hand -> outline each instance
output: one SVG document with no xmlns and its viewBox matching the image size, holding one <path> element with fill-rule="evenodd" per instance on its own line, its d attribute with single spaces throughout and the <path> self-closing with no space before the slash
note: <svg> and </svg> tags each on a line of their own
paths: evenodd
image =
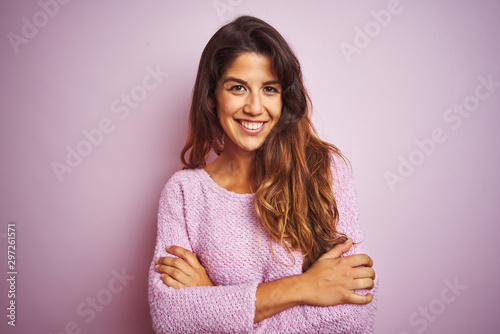
<svg viewBox="0 0 500 334">
<path fill-rule="evenodd" d="M 312 305 L 327 306 L 346 303 L 359 304 L 367 304 L 374 298 L 371 293 L 364 295 L 357 294 L 352 290 L 363 289 L 372 289 L 374 286 L 375 273 L 372 267 L 373 263 L 372 259 L 366 254 L 357 254 L 344 257 L 339 257 L 344 253 L 348 251 L 352 245 L 352 240 L 348 239 L 345 243 L 337 245 L 329 251 L 323 254 L 307 271 L 300 275 L 304 303 Z"/>
<path fill-rule="evenodd" d="M 179 288 L 189 286 L 214 286 L 204 268 L 200 263 L 197 257 L 193 252 L 178 246 L 171 246 L 166 248 L 168 253 L 178 256 L 180 258 L 170 257 L 162 257 L 155 260 L 155 271 L 162 274 L 161 279 L 166 285 L 175 288 Z"/>
</svg>

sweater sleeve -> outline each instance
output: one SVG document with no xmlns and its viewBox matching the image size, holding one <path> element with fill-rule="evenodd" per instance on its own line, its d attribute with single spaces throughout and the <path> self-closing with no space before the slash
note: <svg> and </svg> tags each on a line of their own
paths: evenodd
<svg viewBox="0 0 500 334">
<path fill-rule="evenodd" d="M 376 276 L 374 289 L 355 290 L 356 293 L 364 295 L 371 292 L 375 298 L 367 305 L 349 304 L 343 304 L 326 307 L 307 305 L 295 306 L 260 322 L 260 332 L 265 333 L 269 332 L 290 333 L 359 333 L 368 334 L 374 332 L 375 315 L 377 307 L 378 285 L 378 279 Z M 339 232 L 343 232 L 355 242 L 349 251 L 341 256 L 348 256 L 354 254 L 367 253 L 365 240 L 359 220 L 357 197 L 354 179 L 350 170 L 342 159 L 335 157 L 332 169 L 334 181 L 333 189 L 339 213 L 337 228 Z"/>
<path fill-rule="evenodd" d="M 159 205 L 157 237 L 153 260 L 149 268 L 148 296 L 151 316 L 156 333 L 205 333 L 209 332 L 226 333 L 243 333 L 252 331 L 255 311 L 255 297 L 258 282 L 235 285 L 208 287 L 187 287 L 176 289 L 166 286 L 160 278 L 160 274 L 154 271 L 154 259 L 166 256 L 173 256 L 165 251 L 165 246 L 176 245 L 192 250 L 186 226 L 182 184 L 176 180 L 175 174 L 164 187 Z"/>
</svg>

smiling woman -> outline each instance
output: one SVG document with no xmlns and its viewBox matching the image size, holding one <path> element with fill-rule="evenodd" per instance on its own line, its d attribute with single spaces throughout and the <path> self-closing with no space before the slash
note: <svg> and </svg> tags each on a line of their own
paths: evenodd
<svg viewBox="0 0 500 334">
<path fill-rule="evenodd" d="M 253 53 L 243 53 L 237 57 L 221 79 L 216 94 L 216 102 L 214 106 L 218 112 L 218 119 L 224 131 L 224 150 L 232 149 L 236 146 L 246 151 L 254 151 L 260 147 L 278 121 L 282 110 L 281 85 L 272 73 L 270 57 Z"/>
<path fill-rule="evenodd" d="M 325 332 L 332 333 L 372 333 L 376 307 L 377 282 L 371 258 L 365 254 L 365 242 L 358 220 L 355 188 L 348 164 L 337 148 L 317 137 L 309 117 L 310 103 L 303 83 L 299 62 L 284 38 L 270 25 L 256 18 L 243 16 L 219 29 L 206 46 L 201 57 L 191 105 L 189 136 L 180 157 L 185 169 L 174 174 L 163 190 L 159 204 L 158 229 L 155 252 L 149 275 L 149 299 L 154 328 L 159 333 L 202 333 L 206 332 L 283 333 Z M 207 165 L 207 157 L 212 150 L 219 156 Z"/>
</svg>

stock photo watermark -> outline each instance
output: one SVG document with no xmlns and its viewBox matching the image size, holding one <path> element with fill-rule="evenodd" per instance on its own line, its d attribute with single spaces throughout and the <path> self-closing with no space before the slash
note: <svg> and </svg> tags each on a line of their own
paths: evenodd
<svg viewBox="0 0 500 334">
<path fill-rule="evenodd" d="M 71 173 L 83 162 L 84 158 L 90 155 L 94 149 L 102 144 L 106 135 L 108 135 L 114 131 L 117 126 L 110 117 L 105 117 L 100 120 L 95 128 L 80 130 L 83 137 L 75 146 L 65 145 L 66 154 L 65 158 L 62 162 L 54 160 L 51 164 L 53 170 L 59 182 L 63 182 L 63 175 Z M 133 87 L 130 92 L 121 94 L 120 97 L 112 101 L 110 109 L 112 113 L 122 121 L 128 118 L 132 111 L 138 107 L 141 102 L 145 100 L 150 92 L 159 87 L 159 86 L 169 74 L 161 70 L 158 64 L 154 69 L 150 66 L 145 67 L 146 73 L 143 77 L 141 83 Z"/>
<path fill-rule="evenodd" d="M 7 262 L 7 270 L 6 274 L 7 278 L 7 295 L 8 299 L 7 314 L 7 321 L 8 325 L 16 327 L 16 310 L 17 306 L 16 303 L 17 283 L 16 254 L 17 230 L 15 222 L 11 222 L 7 224 Z"/>
<path fill-rule="evenodd" d="M 361 53 L 376 37 L 380 35 L 383 30 L 389 26 L 395 16 L 400 14 L 403 10 L 403 6 L 400 0 L 391 0 L 386 4 L 386 9 L 374 10 L 370 12 L 372 19 L 365 23 L 363 27 L 356 26 L 353 28 L 354 32 L 352 42 L 348 42 L 342 41 L 339 45 L 341 51 L 348 63 L 351 63 L 353 56 Z"/>
<path fill-rule="evenodd" d="M 17 54 L 20 50 L 20 46 L 27 44 L 38 35 L 39 31 L 47 25 L 61 10 L 61 5 L 66 5 L 72 0 L 40 0 L 37 2 L 39 9 L 29 17 L 23 16 L 21 19 L 21 27 L 18 33 L 12 32 L 8 32 L 7 37 L 15 54 Z"/>
<path fill-rule="evenodd" d="M 212 4 L 218 16 L 220 21 L 226 21 L 233 18 L 236 7 L 237 7 L 242 4 L 244 0 L 216 0 L 212 2 Z"/>
<path fill-rule="evenodd" d="M 135 280 L 135 276 L 129 275 L 125 273 L 125 268 L 122 268 L 121 273 L 114 269 L 111 272 L 113 277 L 107 282 L 106 286 L 87 298 L 76 306 L 75 312 L 79 319 L 67 321 L 64 325 L 62 330 L 54 332 L 49 332 L 49 334 L 79 334 L 82 330 L 82 324 L 89 324 L 94 321 L 98 314 L 104 311 L 105 307 L 111 303 L 116 295 L 124 291 L 131 281 Z"/>
<path fill-rule="evenodd" d="M 405 180 L 414 174 L 418 167 L 422 165 L 430 156 L 436 152 L 438 146 L 446 141 L 448 138 L 446 131 L 443 127 L 435 127 L 427 138 L 417 139 L 414 141 L 416 148 L 406 155 L 399 155 L 396 169 L 393 171 L 388 171 L 384 172 L 384 178 L 391 191 L 395 191 L 397 185 L 405 182 Z M 481 103 L 490 98 L 500 85 L 500 81 L 494 81 L 492 73 L 487 76 L 477 76 L 479 83 L 471 94 L 462 99 L 462 102 L 452 104 L 454 105 L 444 111 L 442 117 L 443 121 L 454 131 L 458 130 L 462 125 L 465 119 L 467 119 L 480 107 Z"/>
<path fill-rule="evenodd" d="M 415 312 L 411 313 L 408 319 L 408 324 L 419 333 L 423 332 L 428 328 L 430 324 L 438 319 L 440 315 L 444 313 L 447 308 L 447 305 L 454 303 L 457 299 L 467 288 L 467 286 L 459 283 L 457 277 L 452 281 L 445 279 L 443 282 L 445 286 L 441 291 L 438 297 L 432 299 L 425 305 L 418 308 Z M 410 334 L 415 332 L 407 331 L 402 331 L 398 334 Z"/>
</svg>

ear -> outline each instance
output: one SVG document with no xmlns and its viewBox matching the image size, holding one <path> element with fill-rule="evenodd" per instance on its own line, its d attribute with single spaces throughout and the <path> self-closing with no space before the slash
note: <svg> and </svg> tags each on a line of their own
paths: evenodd
<svg viewBox="0 0 500 334">
<path fill-rule="evenodd" d="M 215 100 L 211 97 L 209 97 L 209 104 L 211 108 L 215 110 L 216 105 Z"/>
</svg>

